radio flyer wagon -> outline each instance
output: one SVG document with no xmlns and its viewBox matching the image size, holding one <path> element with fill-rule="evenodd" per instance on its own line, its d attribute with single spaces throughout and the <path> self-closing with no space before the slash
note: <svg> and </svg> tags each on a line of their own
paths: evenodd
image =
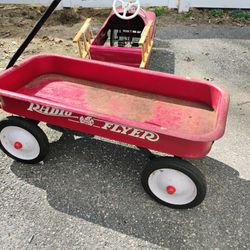
<svg viewBox="0 0 250 250">
<path fill-rule="evenodd" d="M 229 97 L 225 90 L 208 82 L 188 79 L 164 73 L 156 72 L 92 60 L 85 60 L 55 55 L 39 55 L 30 58 L 0 74 L 0 93 L 1 107 L 4 111 L 16 115 L 8 117 L 0 122 L 0 147 L 9 156 L 18 161 L 30 164 L 34 164 L 43 160 L 49 152 L 49 145 L 47 137 L 37 123 L 42 122 L 134 145 L 149 157 L 150 161 L 143 171 L 141 179 L 145 191 L 158 202 L 167 206 L 175 208 L 190 208 L 202 203 L 206 193 L 206 182 L 198 168 L 182 158 L 188 158 L 193 159 L 205 157 L 209 152 L 214 141 L 220 138 L 224 133 L 228 109 Z M 156 157 L 151 150 L 173 155 L 175 157 Z"/>
</svg>

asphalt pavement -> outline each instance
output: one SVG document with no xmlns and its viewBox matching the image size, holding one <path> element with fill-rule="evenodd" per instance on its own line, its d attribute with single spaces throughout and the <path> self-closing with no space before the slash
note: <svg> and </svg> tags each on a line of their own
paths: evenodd
<svg viewBox="0 0 250 250">
<path fill-rule="evenodd" d="M 219 26 L 215 27 L 202 25 L 193 27 L 181 25 L 174 25 L 163 28 L 158 28 L 151 63 L 151 69 L 167 72 L 199 79 L 206 79 L 224 86 L 231 94 L 230 108 L 226 133 L 223 138 L 215 143 L 208 157 L 201 160 L 191 161 L 205 174 L 208 185 L 208 191 L 205 201 L 199 206 L 189 210 L 174 210 L 158 204 L 145 193 L 140 183 L 140 174 L 148 160 L 141 152 L 125 145 L 111 143 L 100 138 L 76 134 L 67 131 L 63 133 L 48 128 L 45 124 L 41 125 L 50 139 L 50 154 L 44 163 L 31 166 L 14 162 L 0 151 L 0 249 L 147 249 L 250 249 L 250 171 L 249 167 L 250 153 L 250 27 Z M 8 115 L 1 111 L 0 116 L 2 118 Z"/>
</svg>

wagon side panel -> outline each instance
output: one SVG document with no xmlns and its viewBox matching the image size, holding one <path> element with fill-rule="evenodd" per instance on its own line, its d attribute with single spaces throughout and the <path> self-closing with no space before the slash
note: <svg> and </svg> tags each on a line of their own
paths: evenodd
<svg viewBox="0 0 250 250">
<path fill-rule="evenodd" d="M 35 120 L 40 121 L 78 131 L 103 137 L 114 140 L 165 153 L 187 158 L 198 158 L 205 157 L 210 150 L 213 142 L 197 142 L 174 137 L 151 131 L 122 124 L 115 123 L 111 121 L 101 119 L 94 117 L 90 114 L 80 114 L 76 113 L 49 105 L 45 105 L 27 101 L 16 99 L 9 97 L 3 97 L 2 99 L 3 109 L 7 112 L 28 118 Z"/>
</svg>

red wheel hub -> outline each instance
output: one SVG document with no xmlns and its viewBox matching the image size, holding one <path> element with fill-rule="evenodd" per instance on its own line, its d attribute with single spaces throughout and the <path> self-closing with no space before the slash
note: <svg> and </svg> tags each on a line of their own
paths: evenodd
<svg viewBox="0 0 250 250">
<path fill-rule="evenodd" d="M 15 149 L 19 150 L 22 149 L 23 146 L 22 143 L 21 143 L 17 141 L 17 143 L 16 141 L 14 145 Z"/>
<path fill-rule="evenodd" d="M 172 194 L 176 193 L 176 188 L 173 186 L 167 186 L 166 189 L 167 193 L 171 195 L 174 195 Z"/>
</svg>

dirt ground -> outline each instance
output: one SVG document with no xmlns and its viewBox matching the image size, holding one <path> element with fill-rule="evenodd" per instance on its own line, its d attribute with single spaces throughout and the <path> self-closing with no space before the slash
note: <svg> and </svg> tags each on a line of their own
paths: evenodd
<svg viewBox="0 0 250 250">
<path fill-rule="evenodd" d="M 98 30 L 110 12 L 110 9 L 81 9 L 67 9 L 55 11 L 51 17 L 47 21 L 45 25 L 40 31 L 36 37 L 21 57 L 19 61 L 31 55 L 42 53 L 55 53 L 72 56 L 78 56 L 78 51 L 72 42 L 73 37 L 80 28 L 85 19 L 93 16 L 93 30 L 94 32 Z M 39 18 L 46 9 L 46 7 L 42 6 L 12 5 L 0 5 L 0 70 L 3 70 L 10 58 Z M 178 14 L 176 10 L 160 9 L 161 12 L 157 22 L 157 27 L 162 27 L 172 25 L 185 25 L 195 27 L 201 24 L 206 24 L 212 26 L 222 24 L 242 27 L 250 23 L 250 19 L 232 18 L 229 11 L 224 11 L 222 17 L 216 12 L 210 12 L 206 10 L 199 10 L 195 9 L 188 13 Z M 160 10 L 151 7 L 151 10 Z"/>
</svg>

